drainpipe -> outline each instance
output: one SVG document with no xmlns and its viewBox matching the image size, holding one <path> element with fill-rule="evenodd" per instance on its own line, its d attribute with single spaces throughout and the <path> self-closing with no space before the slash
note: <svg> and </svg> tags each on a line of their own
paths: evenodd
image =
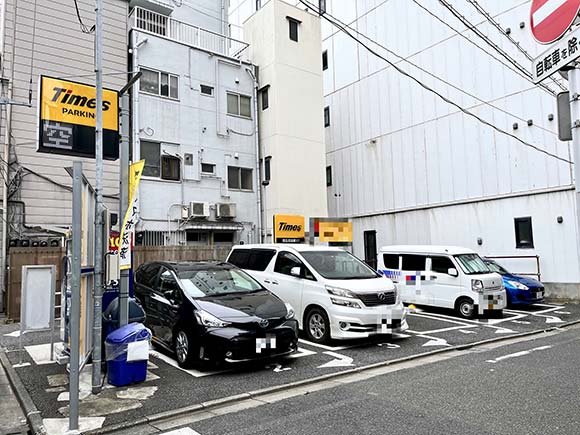
<svg viewBox="0 0 580 435">
<path fill-rule="evenodd" d="M 3 301 L 6 290 L 7 263 L 8 227 L 7 223 L 8 215 L 8 186 L 9 174 L 10 142 L 12 115 L 12 104 L 6 104 L 6 119 L 4 145 L 3 160 L 2 165 L 4 168 L 5 179 L 2 191 L 2 242 L 1 253 L 0 276 L 0 311 L 4 311 Z M 13 47 L 9 81 L 8 84 L 7 98 L 9 103 L 13 100 L 13 88 L 16 42 L 17 14 L 19 1 L 15 0 L 14 9 L 13 29 L 12 40 Z M 2 2 L 2 56 L 2 75 L 4 71 L 5 61 L 4 57 L 5 41 L 4 33 L 5 29 L 6 0 Z"/>
<path fill-rule="evenodd" d="M 264 237 L 262 227 L 262 203 L 261 170 L 260 163 L 261 153 L 259 137 L 258 110 L 258 92 L 259 86 L 256 75 L 254 73 L 250 68 L 246 68 L 247 73 L 251 76 L 254 84 L 254 89 L 253 93 L 254 101 L 254 128 L 255 126 L 254 135 L 255 142 L 256 164 L 256 178 L 257 206 L 257 225 L 258 243 L 263 243 Z"/>
</svg>

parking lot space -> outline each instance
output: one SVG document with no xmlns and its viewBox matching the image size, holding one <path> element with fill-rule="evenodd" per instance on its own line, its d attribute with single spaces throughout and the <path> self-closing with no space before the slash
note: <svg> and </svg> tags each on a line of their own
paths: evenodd
<svg viewBox="0 0 580 435">
<path fill-rule="evenodd" d="M 528 331 L 542 330 L 580 319 L 580 305 L 539 304 L 530 308 L 505 310 L 501 318 L 466 320 L 457 317 L 450 311 L 421 308 L 412 311 L 408 316 L 409 329 L 406 333 L 372 337 L 360 340 L 336 341 L 326 345 L 315 344 L 301 338 L 299 342 L 299 351 L 289 357 L 217 368 L 206 371 L 180 369 L 171 353 L 155 348 L 151 351 L 148 381 L 143 384 L 153 392 L 147 400 L 140 400 L 121 412 L 107 412 L 105 426 L 149 415 L 262 389 L 315 378 L 322 375 L 425 353 L 435 350 Z M 26 388 L 44 417 L 59 418 L 66 412 L 66 403 L 57 400 L 66 387 L 56 388 L 50 384 L 50 380 L 64 373 L 64 368 L 55 364 L 37 365 L 31 355 L 25 352 L 22 359 L 31 365 L 18 366 L 19 359 L 18 352 L 13 351 L 8 354 Z M 18 345 L 17 337 L 3 336 L 4 346 L 14 350 Z"/>
</svg>

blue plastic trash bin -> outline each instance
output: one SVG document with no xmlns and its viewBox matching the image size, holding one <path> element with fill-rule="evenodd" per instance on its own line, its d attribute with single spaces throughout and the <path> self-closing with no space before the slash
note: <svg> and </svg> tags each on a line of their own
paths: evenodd
<svg viewBox="0 0 580 435">
<path fill-rule="evenodd" d="M 149 344 L 151 337 L 150 331 L 141 323 L 131 323 L 114 331 L 107 336 L 105 344 L 108 374 L 107 373 L 108 383 L 115 386 L 124 386 L 146 380 Z"/>
</svg>

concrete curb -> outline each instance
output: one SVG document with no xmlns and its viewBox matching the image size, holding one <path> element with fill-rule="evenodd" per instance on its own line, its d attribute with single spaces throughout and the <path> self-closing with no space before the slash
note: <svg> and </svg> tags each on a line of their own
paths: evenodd
<svg viewBox="0 0 580 435">
<path fill-rule="evenodd" d="M 0 361 L 6 372 L 9 381 L 20 405 L 24 412 L 27 420 L 28 425 L 33 434 L 38 435 L 46 435 L 46 431 L 43 424 L 43 420 L 40 413 L 34 404 L 30 396 L 12 365 L 8 359 L 4 351 L 0 350 Z"/>
<path fill-rule="evenodd" d="M 434 355 L 469 349 L 478 346 L 546 333 L 580 324 L 580 319 L 544 329 L 503 336 L 460 345 L 447 347 L 396 359 L 377 363 L 311 378 L 257 390 L 207 402 L 147 416 L 131 422 L 125 422 L 86 432 L 85 435 L 96 435 L 107 434 L 137 426 L 149 424 L 186 415 L 193 412 L 206 411 L 228 404 L 238 403 L 250 399 L 258 399 L 268 394 L 279 392 L 286 389 L 306 386 L 344 377 L 378 368 L 415 360 Z"/>
</svg>

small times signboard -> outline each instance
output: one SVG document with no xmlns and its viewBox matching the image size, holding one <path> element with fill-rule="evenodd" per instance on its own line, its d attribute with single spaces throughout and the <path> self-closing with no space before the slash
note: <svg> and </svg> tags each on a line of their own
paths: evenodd
<svg viewBox="0 0 580 435">
<path fill-rule="evenodd" d="M 290 215 L 273 215 L 274 223 L 274 239 L 275 243 L 304 243 L 305 239 L 305 235 L 304 216 Z"/>
<path fill-rule="evenodd" d="M 555 43 L 548 49 L 539 55 L 533 62 L 532 74 L 534 83 L 538 83 L 554 74 L 571 62 L 580 57 L 580 28 L 570 33 L 566 37 Z"/>
<path fill-rule="evenodd" d="M 39 86 L 39 105 L 38 152 L 50 153 L 95 158 L 96 96 L 96 87 L 65 80 L 41 76 Z M 111 160 L 118 160 L 119 150 L 119 134 L 118 95 L 116 91 L 105 89 L 103 93 L 103 158 Z"/>
</svg>

